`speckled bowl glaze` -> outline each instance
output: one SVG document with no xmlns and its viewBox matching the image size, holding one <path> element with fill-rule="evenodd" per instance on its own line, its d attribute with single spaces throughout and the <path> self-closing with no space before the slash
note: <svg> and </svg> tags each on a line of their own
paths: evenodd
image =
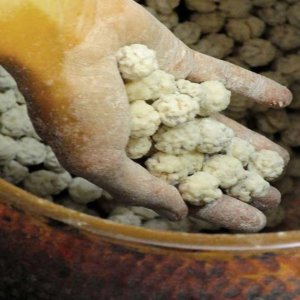
<svg viewBox="0 0 300 300">
<path fill-rule="evenodd" d="M 41 199 L 0 180 L 0 299 L 7 300 L 21 299 L 36 300 L 53 299 L 57 300 L 142 299 L 272 299 L 300 299 L 300 231 L 293 231 L 253 234 L 190 234 L 158 231 L 121 225 L 73 211 Z"/>
</svg>

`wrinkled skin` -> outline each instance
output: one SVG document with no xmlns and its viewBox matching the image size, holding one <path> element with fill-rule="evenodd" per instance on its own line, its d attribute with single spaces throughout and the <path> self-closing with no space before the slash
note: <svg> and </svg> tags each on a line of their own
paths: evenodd
<svg viewBox="0 0 300 300">
<path fill-rule="evenodd" d="M 291 102 L 291 94 L 287 89 L 272 81 L 228 63 L 194 52 L 188 48 L 143 8 L 131 0 L 0 0 L 0 63 L 12 73 L 26 97 L 30 115 L 36 129 L 43 139 L 52 146 L 62 165 L 72 173 L 85 178 L 109 191 L 117 199 L 124 204 L 137 205 L 152 208 L 165 217 L 175 220 L 186 216 L 188 208 L 175 188 L 152 176 L 144 168 L 127 158 L 125 151 L 130 132 L 128 103 L 124 86 L 117 67 L 114 54 L 120 47 L 134 43 L 144 44 L 157 51 L 160 68 L 173 74 L 178 78 L 187 78 L 196 82 L 208 80 L 221 80 L 229 89 L 248 96 L 260 103 L 275 107 L 283 107 Z M 191 209 L 198 217 L 212 221 L 230 229 L 251 232 L 260 230 L 265 224 L 265 216 L 257 209 L 230 197 L 225 197 L 201 209 Z M 286 151 L 265 138 L 220 115 L 214 116 L 235 130 L 237 135 L 252 142 L 257 149 L 267 148 L 277 151 L 288 161 L 288 155 Z M 272 197 L 254 200 L 258 208 L 276 206 L 280 201 L 280 194 L 271 190 Z M 267 199 L 267 204 L 259 205 Z"/>
</svg>

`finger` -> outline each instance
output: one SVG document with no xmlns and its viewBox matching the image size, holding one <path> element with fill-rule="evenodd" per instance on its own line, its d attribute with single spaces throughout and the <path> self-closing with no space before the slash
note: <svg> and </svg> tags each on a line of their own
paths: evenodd
<svg viewBox="0 0 300 300">
<path fill-rule="evenodd" d="M 164 26 L 139 5 L 135 3 L 132 10 L 133 16 L 132 20 L 143 17 L 142 25 L 136 31 L 132 29 L 137 26 L 131 26 L 131 30 L 129 34 L 131 37 L 131 41 L 136 42 L 144 43 L 157 52 L 161 68 L 173 74 L 177 77 L 189 79 L 196 82 L 201 82 L 209 80 L 218 80 L 223 82 L 228 89 L 247 96 L 257 101 L 271 107 L 283 107 L 288 105 L 292 99 L 292 93 L 285 87 L 272 80 L 232 64 L 200 53 L 190 49 L 185 45 Z"/>
<path fill-rule="evenodd" d="M 275 188 L 271 186 L 269 192 L 266 196 L 262 197 L 253 198 L 251 204 L 252 205 L 258 209 L 262 211 L 265 211 L 269 209 L 275 208 L 280 204 L 281 200 L 281 195 L 279 191 Z"/>
<path fill-rule="evenodd" d="M 256 102 L 272 107 L 283 107 L 289 105 L 292 99 L 292 93 L 285 87 L 276 82 L 265 77 L 237 66 L 228 62 L 217 59 L 194 51 L 194 68 L 190 74 L 189 79 L 197 82 L 211 80 L 219 80 L 223 82 L 228 89 L 256 100 Z"/>
<path fill-rule="evenodd" d="M 236 136 L 247 141 L 253 145 L 256 149 L 256 150 L 260 150 L 265 149 L 275 151 L 283 158 L 286 164 L 288 163 L 289 159 L 289 155 L 288 151 L 283 148 L 265 137 L 262 135 L 251 130 L 247 128 L 235 121 L 223 115 L 219 114 L 214 114 L 212 117 L 219 121 L 223 123 L 230 128 L 234 130 Z"/>
<path fill-rule="evenodd" d="M 128 21 L 128 27 L 129 29 L 126 33 L 127 42 L 144 44 L 156 51 L 160 68 L 165 71 L 172 74 L 177 78 L 186 78 L 193 68 L 193 52 L 165 26 L 161 23 L 152 15 L 140 5 L 132 1 L 132 8 L 130 12 L 131 17 Z M 142 19 L 140 26 L 136 26 L 136 19 Z"/>
<path fill-rule="evenodd" d="M 194 216 L 199 218 L 210 222 L 233 231 L 240 232 L 245 232 L 249 233 L 253 232 L 257 232 L 264 228 L 266 222 L 266 218 L 262 212 L 255 208 L 245 203 L 231 197 L 224 195 L 222 198 L 211 203 L 206 205 L 206 206 L 198 211 Z"/>
<path fill-rule="evenodd" d="M 187 207 L 176 188 L 153 176 L 144 168 L 127 157 L 125 153 L 119 160 L 118 164 L 113 167 L 117 170 L 115 175 L 113 171 L 107 179 L 105 185 L 109 185 L 106 188 L 118 202 L 128 205 L 149 207 L 154 210 L 162 216 L 172 220 L 179 220 L 187 215 Z"/>
</svg>

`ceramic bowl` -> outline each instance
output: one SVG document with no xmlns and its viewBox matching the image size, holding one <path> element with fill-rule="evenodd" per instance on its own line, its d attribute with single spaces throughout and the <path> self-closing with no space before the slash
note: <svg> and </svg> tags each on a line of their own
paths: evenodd
<svg viewBox="0 0 300 300">
<path fill-rule="evenodd" d="M 0 300 L 17 299 L 35 300 L 54 299 L 58 300 L 141 299 L 258 299 L 300 299 L 300 231 L 292 230 L 286 224 L 283 231 L 253 234 L 194 234 L 159 231 L 122 225 L 80 213 L 38 198 L 0 179 Z M 291 201 L 291 211 L 295 212 L 297 201 Z M 299 216 L 294 216 L 295 222 L 299 222 Z"/>
</svg>

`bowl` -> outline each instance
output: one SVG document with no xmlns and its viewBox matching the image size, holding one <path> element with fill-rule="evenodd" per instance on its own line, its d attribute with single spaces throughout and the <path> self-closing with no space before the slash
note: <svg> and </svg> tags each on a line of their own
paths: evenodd
<svg viewBox="0 0 300 300">
<path fill-rule="evenodd" d="M 273 232 L 253 234 L 196 234 L 161 231 L 122 225 L 74 211 L 34 196 L 0 179 L 0 299 L 56 300 L 145 299 L 300 299 L 300 230 L 290 230 Z M 298 201 L 292 200 L 291 211 L 294 212 Z"/>
</svg>

